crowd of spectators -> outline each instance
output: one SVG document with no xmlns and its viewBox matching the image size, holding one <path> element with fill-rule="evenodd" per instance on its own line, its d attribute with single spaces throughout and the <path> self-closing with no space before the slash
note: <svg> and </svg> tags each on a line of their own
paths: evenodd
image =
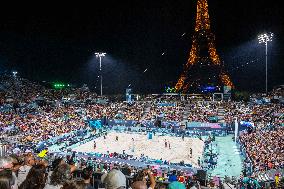
<svg viewBox="0 0 284 189">
<path fill-rule="evenodd" d="M 265 171 L 269 169 L 277 169 L 284 168 L 284 145 L 283 141 L 284 135 L 284 126 L 274 126 L 266 129 L 262 128 L 257 128 L 250 132 L 245 132 L 240 136 L 240 140 L 244 146 L 247 154 L 252 162 L 252 165 L 255 171 Z"/>
<path fill-rule="evenodd" d="M 253 102 L 239 102 L 233 101 L 225 102 L 197 101 L 191 100 L 186 102 L 179 99 L 172 98 L 160 99 L 159 101 L 155 98 L 135 102 L 130 104 L 125 102 L 111 102 L 106 99 L 101 99 L 95 94 L 84 88 L 60 90 L 54 90 L 39 84 L 22 78 L 6 75 L 0 75 L 0 125 L 1 139 L 9 139 L 26 146 L 30 146 L 31 150 L 39 142 L 68 133 L 82 129 L 90 128 L 86 122 L 90 119 L 99 119 L 103 118 L 114 119 L 134 120 L 140 122 L 147 120 L 154 120 L 158 117 L 168 121 L 174 121 L 179 122 L 185 119 L 191 122 L 210 122 L 210 118 L 219 116 L 220 111 L 222 110 L 224 122 L 231 123 L 235 120 L 250 122 L 253 124 L 252 130 L 248 132 L 243 132 L 240 137 L 240 141 L 243 145 L 255 171 L 260 171 L 275 168 L 284 168 L 283 119 L 284 111 L 283 104 L 279 103 L 265 103 L 261 104 Z M 11 167 L 9 163 L 14 166 L 10 161 L 16 161 L 15 158 L 7 157 L 1 160 L 1 178 L 7 179 L 8 183 L 14 183 L 20 188 L 24 188 L 34 182 L 47 184 L 35 186 L 38 188 L 48 188 L 49 184 L 57 185 L 61 187 L 65 184 L 74 185 L 80 185 L 80 183 L 70 181 L 71 174 L 63 176 L 56 180 L 55 175 L 53 180 L 48 183 L 48 178 L 45 174 L 48 167 L 44 162 L 38 162 L 35 166 L 32 162 L 29 166 L 30 159 L 26 155 L 22 164 L 18 164 L 19 168 Z M 267 98 L 272 99 L 283 97 L 283 89 L 278 89 L 269 93 Z M 27 174 L 22 180 L 20 172 L 24 172 Z M 43 176 L 33 179 L 34 174 Z M 165 106 L 158 103 L 170 104 Z M 12 169 L 15 174 L 8 171 Z M 69 169 L 67 165 L 63 169 Z M 29 170 L 33 172 L 28 175 Z M 188 118 L 183 118 L 185 114 Z M 106 100 L 101 102 L 98 100 Z"/>
<path fill-rule="evenodd" d="M 154 167 L 139 168 L 123 164 L 108 163 L 94 164 L 92 160 L 87 163 L 82 161 L 79 164 L 75 163 L 73 155 L 64 157 L 54 156 L 55 157 L 48 156 L 40 158 L 32 153 L 24 153 L 19 156 L 12 154 L 8 156 L 0 157 L 0 183 L 1 189 L 13 189 L 17 188 L 22 189 L 92 189 L 96 188 L 117 189 L 123 189 L 157 188 L 182 189 L 195 187 L 200 189 L 200 184 L 197 178 L 197 175 L 186 175 L 182 172 L 177 170 L 167 170 L 162 173 L 158 172 Z"/>
<path fill-rule="evenodd" d="M 133 104 L 131 104 L 120 102 L 111 102 L 113 103 L 101 104 L 95 104 L 87 105 L 84 109 L 86 112 L 86 116 L 89 118 L 96 119 L 100 119 L 104 116 L 108 118 L 109 119 L 115 119 L 115 118 L 119 119 L 130 120 L 139 121 L 142 114 L 144 110 L 145 102 L 137 102 Z"/>
<path fill-rule="evenodd" d="M 148 111 L 144 117 L 145 120 L 154 120 L 158 117 L 162 117 L 165 120 L 171 121 L 175 121 L 179 122 L 183 120 L 183 113 L 185 109 L 185 104 L 181 102 L 174 102 L 168 101 L 164 107 L 162 104 L 163 103 L 152 102 Z M 171 105 L 168 105 L 169 104 Z"/>
<path fill-rule="evenodd" d="M 221 103 L 210 103 L 202 101 L 193 101 L 187 106 L 189 107 L 188 112 L 188 118 L 187 120 L 191 122 L 210 122 L 210 118 L 213 117 L 218 116 L 218 108 L 222 107 L 223 106 L 219 104 Z"/>
</svg>

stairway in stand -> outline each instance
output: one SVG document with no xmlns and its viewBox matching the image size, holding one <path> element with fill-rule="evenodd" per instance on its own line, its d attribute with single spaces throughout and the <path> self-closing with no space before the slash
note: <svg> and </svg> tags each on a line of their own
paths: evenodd
<svg viewBox="0 0 284 189">
<path fill-rule="evenodd" d="M 150 111 L 151 107 L 151 103 L 147 103 L 145 106 L 145 107 L 141 115 L 141 116 L 140 120 L 144 120 L 144 119 L 148 114 Z"/>
<path fill-rule="evenodd" d="M 217 112 L 218 122 L 221 123 L 225 123 L 225 118 L 224 120 L 225 116 L 225 109 L 223 107 L 219 107 Z"/>
<path fill-rule="evenodd" d="M 185 106 L 185 108 L 182 115 L 182 124 L 184 124 L 185 125 L 188 121 L 188 117 L 190 113 L 191 109 L 190 104 L 187 103 Z"/>
</svg>

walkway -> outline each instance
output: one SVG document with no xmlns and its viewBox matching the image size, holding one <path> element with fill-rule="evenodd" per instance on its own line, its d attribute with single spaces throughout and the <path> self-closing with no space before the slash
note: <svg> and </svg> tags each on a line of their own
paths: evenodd
<svg viewBox="0 0 284 189">
<path fill-rule="evenodd" d="M 214 176 L 215 175 L 220 177 L 224 177 L 226 175 L 230 177 L 232 176 L 239 177 L 241 173 L 242 169 L 242 159 L 240 154 L 233 140 L 232 139 L 233 135 L 228 135 L 224 137 L 216 137 L 216 139 L 214 143 L 213 144 L 213 152 L 220 154 L 218 155 L 217 166 L 212 170 L 208 170 L 208 175 Z"/>
</svg>

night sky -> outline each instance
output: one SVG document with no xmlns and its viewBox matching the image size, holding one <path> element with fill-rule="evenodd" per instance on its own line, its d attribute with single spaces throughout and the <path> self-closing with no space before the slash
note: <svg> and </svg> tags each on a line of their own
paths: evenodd
<svg viewBox="0 0 284 189">
<path fill-rule="evenodd" d="M 183 0 L 177 1 L 154 0 L 152 1 L 134 1 L 127 3 L 120 1 L 108 4 L 96 3 L 80 5 L 69 2 L 64 5 L 47 4 L 28 6 L 2 6 L 0 13 L 0 71 L 11 70 L 17 70 L 20 76 L 37 81 L 58 81 L 67 82 L 79 86 L 86 82 L 94 90 L 98 89 L 99 62 L 93 54 L 98 51 L 103 51 L 108 54 L 103 60 L 104 93 L 123 93 L 130 83 L 135 92 L 155 93 L 162 92 L 165 85 L 174 85 L 187 60 L 191 45 L 191 37 L 193 33 L 196 10 L 196 0 Z M 216 47 L 238 90 L 261 91 L 265 90 L 265 46 L 258 44 L 257 35 L 263 32 L 274 32 L 274 41 L 268 44 L 268 71 L 269 87 L 284 83 L 284 20 L 283 11 L 278 1 L 236 0 L 238 1 L 220 0 L 208 0 L 211 28 L 216 37 Z"/>
</svg>

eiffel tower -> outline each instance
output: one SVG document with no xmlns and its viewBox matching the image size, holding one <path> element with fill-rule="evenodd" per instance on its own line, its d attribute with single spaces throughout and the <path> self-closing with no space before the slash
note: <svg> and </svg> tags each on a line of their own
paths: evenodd
<svg viewBox="0 0 284 189">
<path fill-rule="evenodd" d="M 184 67 L 183 71 L 180 76 L 175 86 L 176 92 L 181 92 L 185 93 L 190 92 L 201 92 L 206 86 L 215 87 L 220 89 L 224 86 L 229 86 L 233 87 L 233 84 L 229 76 L 224 69 L 224 67 L 221 63 L 219 55 L 217 53 L 215 46 L 215 38 L 214 34 L 210 31 L 210 24 L 207 0 L 197 0 L 197 10 L 195 26 L 195 30 L 192 39 L 192 44 L 188 60 Z"/>
</svg>

